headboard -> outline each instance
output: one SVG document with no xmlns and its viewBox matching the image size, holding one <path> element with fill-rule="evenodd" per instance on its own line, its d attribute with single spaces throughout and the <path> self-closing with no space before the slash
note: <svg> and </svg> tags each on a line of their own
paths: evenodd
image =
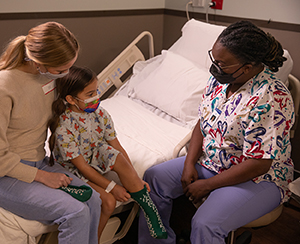
<svg viewBox="0 0 300 244">
<path fill-rule="evenodd" d="M 150 58 L 154 57 L 154 43 L 152 34 L 148 31 L 144 31 L 129 44 L 110 64 L 97 76 L 99 83 L 98 85 L 101 97 L 102 100 L 108 97 L 113 95 L 129 78 L 132 73 L 132 68 L 134 64 L 138 61 L 144 61 L 145 57 L 141 51 L 136 45 L 143 37 L 148 36 L 149 54 Z"/>
</svg>

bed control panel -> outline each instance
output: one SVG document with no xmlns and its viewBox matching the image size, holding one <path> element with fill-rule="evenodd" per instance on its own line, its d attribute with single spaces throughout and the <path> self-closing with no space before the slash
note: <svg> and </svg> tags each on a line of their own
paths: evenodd
<svg viewBox="0 0 300 244">
<path fill-rule="evenodd" d="M 117 88 L 110 79 L 111 78 L 108 78 L 99 83 L 98 88 L 98 89 L 100 93 L 101 100 L 103 100 L 108 97 L 110 96 L 110 94 L 114 93 L 114 92 Z"/>
<path fill-rule="evenodd" d="M 128 60 L 134 59 L 135 60 L 136 58 L 134 53 L 133 53 L 123 60 L 123 62 L 117 64 L 104 79 L 100 80 L 98 76 L 99 82 L 99 87 L 100 95 L 102 100 L 114 94 L 114 92 L 118 89 L 126 82 L 128 77 L 131 76 L 133 63 Z"/>
<path fill-rule="evenodd" d="M 112 83 L 108 77 L 107 79 L 106 79 L 102 82 L 99 84 L 98 89 L 100 91 L 100 95 L 104 94 L 104 93 L 112 84 Z"/>
<path fill-rule="evenodd" d="M 124 81 L 125 81 L 123 77 L 124 74 L 127 73 L 127 69 L 130 69 L 130 67 L 128 67 L 128 64 L 124 66 L 124 64 L 121 64 L 121 67 L 116 68 L 115 70 L 110 73 L 108 77 L 101 81 L 102 80 L 99 80 L 98 89 L 100 91 L 100 95 L 102 100 L 112 95 L 118 88 L 122 86 Z M 124 71 L 124 72 L 122 71 L 123 69 Z"/>
<path fill-rule="evenodd" d="M 98 83 L 100 94 L 102 100 L 113 95 L 128 79 L 132 73 L 132 68 L 135 62 L 139 60 L 144 60 L 143 56 L 136 46 L 133 46 L 122 55 L 117 57 L 112 63 L 97 76 L 99 83 Z"/>
</svg>

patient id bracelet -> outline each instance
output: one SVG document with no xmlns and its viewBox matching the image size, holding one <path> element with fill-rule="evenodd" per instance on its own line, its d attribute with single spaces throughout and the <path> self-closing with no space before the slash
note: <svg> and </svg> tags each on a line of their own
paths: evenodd
<svg viewBox="0 0 300 244">
<path fill-rule="evenodd" d="M 106 189 L 105 190 L 106 193 L 108 193 L 115 187 L 116 183 L 112 180 L 108 185 Z"/>
</svg>

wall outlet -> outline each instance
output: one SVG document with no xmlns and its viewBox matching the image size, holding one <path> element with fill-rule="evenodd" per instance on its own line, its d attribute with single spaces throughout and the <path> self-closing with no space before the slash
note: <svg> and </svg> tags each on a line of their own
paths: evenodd
<svg viewBox="0 0 300 244">
<path fill-rule="evenodd" d="M 210 2 L 214 2 L 215 4 L 216 5 L 210 8 L 214 9 L 217 9 L 222 10 L 223 0 L 213 0 Z"/>
<path fill-rule="evenodd" d="M 205 3 L 206 0 L 192 0 L 192 6 L 195 7 L 204 7 Z"/>
</svg>

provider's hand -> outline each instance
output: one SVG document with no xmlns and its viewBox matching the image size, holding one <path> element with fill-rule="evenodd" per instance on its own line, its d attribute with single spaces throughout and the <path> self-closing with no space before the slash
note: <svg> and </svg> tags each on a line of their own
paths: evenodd
<svg viewBox="0 0 300 244">
<path fill-rule="evenodd" d="M 131 196 L 130 195 L 126 190 L 125 188 L 119 185 L 115 185 L 113 189 L 112 189 L 110 193 L 114 196 L 117 201 L 124 202 L 128 201 Z"/>
<path fill-rule="evenodd" d="M 184 192 L 185 194 L 189 199 L 191 201 L 195 204 L 200 201 L 202 200 L 202 198 L 206 196 L 210 193 L 211 189 L 208 189 L 206 181 L 206 179 L 200 179 L 190 184 L 185 188 L 184 187 Z"/>
<path fill-rule="evenodd" d="M 190 184 L 198 179 L 198 173 L 194 165 L 185 163 L 184 168 L 183 170 L 181 180 L 183 190 L 184 189 Z"/>
<path fill-rule="evenodd" d="M 36 175 L 35 180 L 36 181 L 40 182 L 49 187 L 57 189 L 55 188 L 57 188 L 65 186 L 65 187 L 69 185 L 73 179 L 67 176 L 63 173 L 48 172 L 43 170 L 38 170 Z"/>
</svg>

